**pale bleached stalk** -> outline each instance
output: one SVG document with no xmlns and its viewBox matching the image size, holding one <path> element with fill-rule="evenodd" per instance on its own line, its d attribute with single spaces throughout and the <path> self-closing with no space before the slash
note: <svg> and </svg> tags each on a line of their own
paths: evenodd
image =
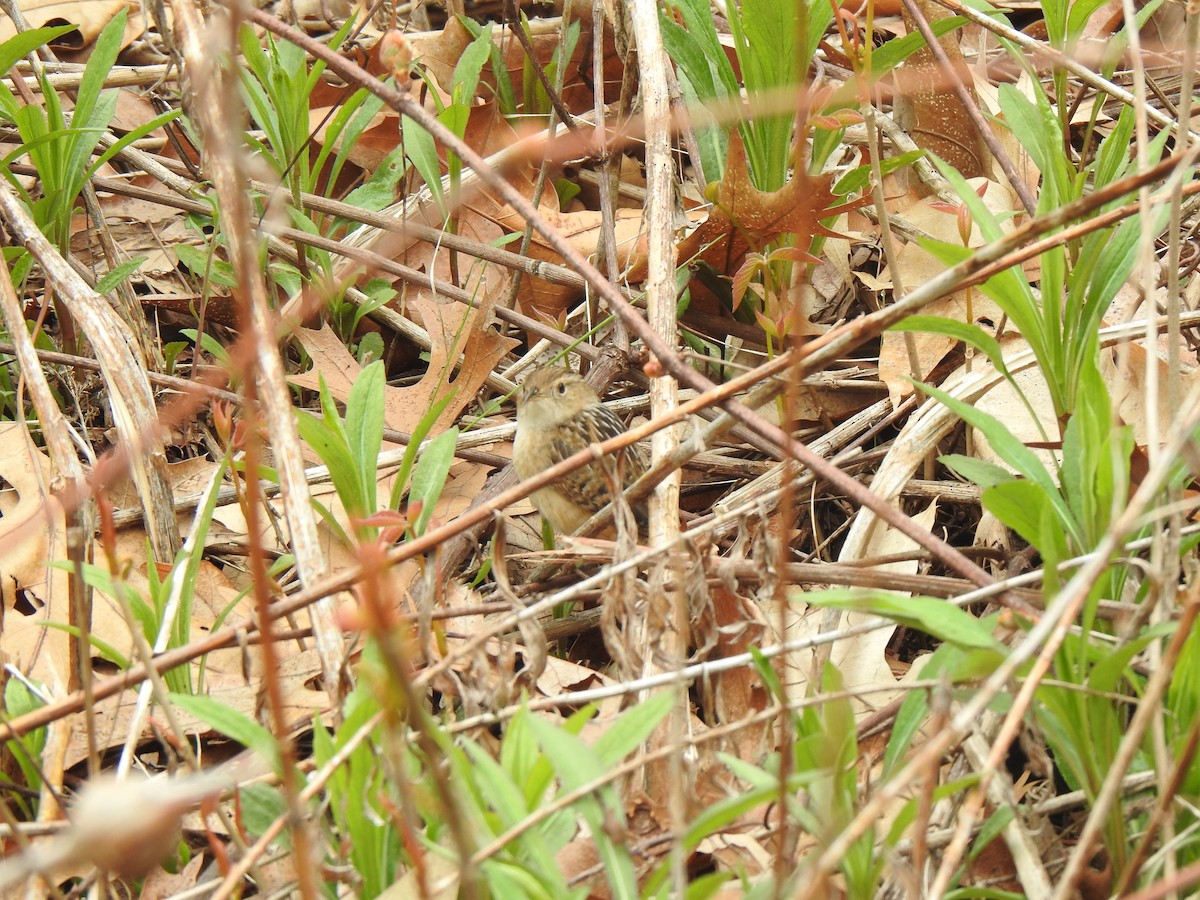
<svg viewBox="0 0 1200 900">
<path fill-rule="evenodd" d="M 674 282 L 677 249 L 672 225 L 675 191 L 670 125 L 671 115 L 666 69 L 668 62 L 662 43 L 655 0 L 633 0 L 628 8 L 637 46 L 646 140 L 647 195 L 645 209 L 648 248 L 647 315 L 650 326 L 663 343 L 675 349 L 677 342 L 676 304 Z M 673 579 L 677 587 L 667 594 L 661 633 L 657 633 L 656 603 L 650 603 L 648 646 L 657 645 L 657 651 L 642 654 L 645 673 L 684 666 L 690 634 L 687 598 L 679 577 Z M 682 748 L 689 711 L 687 691 L 681 682 L 673 687 L 676 700 L 666 724 L 665 741 L 680 747 L 680 752 L 668 754 L 665 760 L 667 799 L 674 834 L 683 834 L 688 823 Z M 681 472 L 678 468 L 656 486 L 650 500 L 649 541 L 652 547 L 673 543 L 679 536 L 678 516 Z M 672 377 L 650 379 L 651 416 L 670 415 L 678 405 L 678 385 Z M 676 428 L 659 430 L 651 439 L 651 466 L 675 454 L 680 441 Z M 672 841 L 671 867 L 676 897 L 686 892 L 686 859 L 681 841 Z M 655 577 L 667 578 L 667 571 L 663 568 Z"/>
</svg>

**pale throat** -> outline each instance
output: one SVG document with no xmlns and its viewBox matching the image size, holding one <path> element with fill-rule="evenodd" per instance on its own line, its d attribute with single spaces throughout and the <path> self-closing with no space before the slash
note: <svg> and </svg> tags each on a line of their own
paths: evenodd
<svg viewBox="0 0 1200 900">
<path fill-rule="evenodd" d="M 518 412 L 518 424 L 539 430 L 558 426 L 574 418 L 575 414 L 568 404 L 556 403 L 550 398 L 544 399 L 534 399 L 524 404 Z"/>
</svg>

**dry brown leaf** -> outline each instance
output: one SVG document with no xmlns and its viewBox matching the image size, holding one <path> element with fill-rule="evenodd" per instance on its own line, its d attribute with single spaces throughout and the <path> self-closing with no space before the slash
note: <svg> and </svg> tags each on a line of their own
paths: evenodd
<svg viewBox="0 0 1200 900">
<path fill-rule="evenodd" d="M 714 657 L 720 659 L 745 653 L 752 647 L 762 647 L 769 629 L 752 601 L 744 601 L 721 583 L 710 588 L 714 618 L 716 646 Z M 711 677 L 713 705 L 717 722 L 724 724 L 740 721 L 768 708 L 771 698 L 760 677 L 748 666 L 717 673 Z M 741 728 L 729 738 L 737 749 L 737 756 L 742 759 L 761 759 L 767 749 L 765 741 L 770 725 L 763 723 Z"/>
<path fill-rule="evenodd" d="M 205 853 L 196 853 L 178 873 L 173 874 L 160 867 L 149 874 L 144 881 L 139 896 L 139 900 L 164 900 L 189 890 L 196 886 L 203 867 L 211 863 L 211 859 Z"/>
<path fill-rule="evenodd" d="M 524 313 L 551 321 L 559 321 L 578 300 L 580 289 L 527 276 L 522 281 L 518 297 L 518 308 Z M 631 281 L 638 281 L 645 277 L 647 251 L 641 210 L 617 209 L 614 213 L 614 230 L 618 256 L 617 265 Z M 601 212 L 590 210 L 566 213 L 544 206 L 540 211 L 544 219 L 566 238 L 573 248 L 585 256 L 593 256 L 597 251 L 603 230 L 603 218 Z M 562 265 L 562 257 L 536 232 L 532 238 L 526 255 L 531 258 Z M 493 220 L 511 232 L 522 232 L 526 221 L 508 206 L 492 215 Z"/>
<path fill-rule="evenodd" d="M 970 324 L 978 324 L 990 333 L 1006 318 L 998 305 L 977 288 L 969 288 L 952 293 L 923 308 L 920 314 L 950 318 L 960 322 L 966 322 L 969 298 Z M 880 378 L 887 386 L 894 405 L 898 404 L 914 390 L 905 334 L 888 330 L 882 336 L 879 363 Z M 957 212 L 930 198 L 922 198 L 900 212 L 906 222 L 943 242 L 962 245 Z M 944 273 L 947 265 L 913 240 L 899 250 L 897 263 L 904 288 L 908 291 Z M 925 379 L 960 342 L 952 338 L 926 332 L 911 333 L 911 340 L 916 349 L 921 378 Z M 982 193 L 982 202 L 1004 222 L 1014 206 L 1015 199 L 1009 190 L 994 182 L 976 179 L 968 183 Z M 978 247 L 986 243 L 978 224 L 973 223 L 967 246 Z M 886 268 L 874 283 L 878 287 L 890 289 L 894 287 L 894 274 Z"/>
<path fill-rule="evenodd" d="M 395 430 L 410 433 L 437 402 L 452 394 L 453 398 L 435 424 L 435 432 L 449 427 L 479 390 L 500 358 L 517 344 L 513 339 L 503 337 L 484 325 L 485 311 L 473 309 L 457 302 L 440 303 L 422 296 L 411 302 L 411 308 L 418 313 L 433 343 L 429 369 L 416 385 L 406 388 L 385 387 L 385 424 Z M 319 330 L 297 329 L 296 336 L 314 362 L 309 372 L 288 376 L 291 383 L 316 391 L 322 377 L 332 396 L 344 404 L 361 368 L 327 324 Z M 462 364 L 457 374 L 452 372 L 452 363 L 461 357 Z"/>
<path fill-rule="evenodd" d="M 1171 430 L 1177 426 L 1176 415 L 1171 405 L 1167 389 L 1169 368 L 1160 355 L 1154 359 L 1158 370 L 1157 434 L 1150 434 L 1148 421 L 1149 403 L 1145 382 L 1148 365 L 1148 356 L 1145 349 L 1140 343 L 1129 342 L 1100 350 L 1100 371 L 1115 405 L 1120 422 L 1132 426 L 1135 444 L 1141 447 L 1165 444 Z M 1188 392 L 1200 376 L 1196 368 L 1189 366 L 1179 374 L 1179 389 L 1181 398 Z"/>
<path fill-rule="evenodd" d="M 260 720 L 260 698 L 263 674 L 256 657 L 250 671 L 242 671 L 242 650 L 234 648 L 210 654 L 206 677 L 207 693 L 215 700 L 256 721 Z M 314 713 L 322 713 L 328 709 L 328 695 L 322 691 L 310 689 L 307 685 L 317 683 L 321 672 L 320 661 L 315 650 L 305 650 L 284 657 L 276 671 L 283 693 L 283 714 L 288 723 L 297 724 L 311 720 Z M 96 745 L 103 749 L 122 743 L 129 728 L 137 702 L 137 691 L 129 690 L 99 702 L 96 707 Z M 68 767 L 87 759 L 87 744 L 84 729 L 75 729 L 68 751 Z M 188 736 L 215 736 L 207 724 L 176 708 L 175 713 Z M 216 654 L 222 654 L 229 662 L 214 663 Z M 143 735 L 151 734 L 149 724 Z"/>
<path fill-rule="evenodd" d="M 923 44 L 894 72 L 895 90 L 893 99 L 897 123 L 908 133 L 919 148 L 929 150 L 968 178 L 990 175 L 991 157 L 954 87 L 955 78 L 966 87 L 975 102 L 973 79 L 962 56 L 957 31 L 939 37 L 938 42 L 953 69 L 949 74 L 930 48 Z M 929 0 L 915 0 L 927 22 L 947 17 L 950 13 Z M 903 17 L 911 32 L 918 30 L 906 10 Z M 919 181 L 913 186 L 920 194 L 928 190 Z"/>
<path fill-rule="evenodd" d="M 30 679 L 50 686 L 54 692 L 65 690 L 69 675 L 69 638 L 65 632 L 45 627 L 49 623 L 69 624 L 68 573 L 48 566 L 49 562 L 66 558 L 66 537 L 62 511 L 57 503 L 45 496 L 51 473 L 50 460 L 33 446 L 22 425 L 12 423 L 0 425 L 0 477 L 11 488 L 0 493 L 0 544 L 4 545 L 3 594 L 3 617 L 0 621 L 0 655 Z"/>
<path fill-rule="evenodd" d="M 71 49 L 78 49 L 89 46 L 109 22 L 124 8 L 134 11 L 140 8 L 137 0 L 17 0 L 17 4 L 21 9 L 27 21 L 33 28 L 71 23 L 80 26 L 78 31 L 65 34 L 55 42 L 53 46 Z M 6 15 L 0 18 L 0 41 L 7 40 L 16 34 L 13 23 Z M 134 27 L 133 32 L 128 25 L 122 45 L 126 45 L 142 30 L 142 26 L 134 21 L 138 17 L 131 15 L 129 25 Z"/>
<path fill-rule="evenodd" d="M 810 176 L 799 166 L 790 179 L 778 192 L 759 191 L 751 181 L 745 149 L 738 131 L 734 130 L 730 136 L 726 168 L 707 219 L 679 244 L 679 259 L 699 259 L 707 263 L 718 273 L 732 278 L 750 251 L 756 251 L 783 234 L 837 236 L 821 224 L 821 220 L 835 216 L 858 204 L 838 205 L 832 191 L 833 175 Z M 723 306 L 698 282 L 693 282 L 692 310 L 713 315 L 728 315 Z"/>
</svg>

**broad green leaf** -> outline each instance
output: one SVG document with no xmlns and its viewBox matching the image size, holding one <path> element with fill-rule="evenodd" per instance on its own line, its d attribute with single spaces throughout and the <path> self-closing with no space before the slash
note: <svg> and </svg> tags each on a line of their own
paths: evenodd
<svg viewBox="0 0 1200 900">
<path fill-rule="evenodd" d="M 269 730 L 234 708 L 207 695 L 191 695 L 171 693 L 171 702 L 188 714 L 203 721 L 214 730 L 240 743 L 255 752 L 270 764 L 273 770 L 278 773 L 281 765 L 278 742 Z"/>
<path fill-rule="evenodd" d="M 1061 558 L 1066 552 L 1062 525 L 1048 525 L 1048 516 L 1053 517 L 1052 500 L 1040 485 L 1027 481 L 1014 480 L 985 489 L 982 498 L 984 507 L 1043 554 Z"/>
<path fill-rule="evenodd" d="M 911 316 L 892 326 L 891 330 L 905 332 L 923 332 L 939 334 L 959 340 L 983 352 L 996 369 L 1007 377 L 1008 373 L 1003 358 L 1003 354 L 998 341 L 978 326 L 943 317 L 933 316 Z"/>
<path fill-rule="evenodd" d="M 921 631 L 960 647 L 992 650 L 1001 655 L 1005 646 L 992 635 L 992 626 L 945 600 L 921 596 L 907 596 L 874 590 L 836 589 L 805 593 L 803 599 L 811 605 L 836 608 L 873 614 Z"/>
<path fill-rule="evenodd" d="M 834 195 L 842 195 L 867 188 L 872 172 L 872 168 L 868 163 L 857 167 L 838 180 L 833 189 Z M 914 163 L 928 154 L 926 150 L 914 150 L 892 157 L 886 158 L 880 162 L 881 175 L 886 176 Z"/>
<path fill-rule="evenodd" d="M 588 822 L 598 853 L 607 873 L 607 886 L 613 897 L 622 900 L 634 900 L 639 896 L 633 862 L 627 847 L 615 845 L 605 824 L 612 820 L 623 824 L 623 810 L 613 784 L 607 784 L 577 804 L 577 808 Z M 550 760 L 563 787 L 569 791 L 602 779 L 608 768 L 588 746 L 561 726 L 536 717 L 530 717 L 529 724 L 544 752 Z"/>
<path fill-rule="evenodd" d="M 259 783 L 247 785 L 238 790 L 238 804 L 239 816 L 249 832 L 256 837 L 264 835 L 277 819 L 286 814 L 287 806 L 279 790 L 271 785 Z M 286 828 L 278 839 L 286 845 L 289 839 Z"/>
<path fill-rule="evenodd" d="M 939 388 L 923 384 L 920 388 L 948 407 L 963 420 L 983 433 L 994 451 L 1009 465 L 1019 473 L 1041 488 L 1060 517 L 1062 526 L 1072 527 L 1072 518 L 1054 480 L 1035 453 L 1016 438 L 1005 425 L 993 416 L 952 396 Z"/>
<path fill-rule="evenodd" d="M 353 460 L 362 476 L 374 485 L 378 455 L 381 449 L 384 424 L 384 402 L 385 376 L 383 362 L 379 361 L 371 364 L 359 372 L 349 392 L 346 403 L 345 428 Z"/>
<path fill-rule="evenodd" d="M 414 470 L 412 487 L 409 494 L 409 504 L 420 501 L 422 506 L 416 520 L 412 524 L 413 533 L 417 535 L 423 534 L 433 514 L 434 508 L 440 495 L 454 457 L 458 431 L 455 426 L 431 440 L 421 455 Z"/>
<path fill-rule="evenodd" d="M 402 137 L 405 154 L 410 160 L 427 185 L 434 200 L 441 209 L 444 204 L 444 199 L 441 178 L 441 170 L 434 141 L 427 131 L 408 116 L 402 116 Z"/>
<path fill-rule="evenodd" d="M 594 743 L 593 749 L 604 763 L 611 766 L 615 765 L 644 742 L 669 712 L 676 698 L 671 691 L 664 690 L 627 709 Z"/>
<path fill-rule="evenodd" d="M 420 447 L 430 431 L 453 398 L 453 394 L 449 394 L 437 401 L 418 423 L 412 434 L 393 484 L 391 499 L 389 505 L 390 509 L 399 510 L 401 500 L 408 485 L 409 475 L 416 462 Z"/>
<path fill-rule="evenodd" d="M 95 289 L 98 294 L 106 294 L 114 289 L 133 274 L 147 261 L 147 256 L 132 258 L 121 263 L 99 279 Z"/>
<path fill-rule="evenodd" d="M 56 26 L 44 27 L 17 34 L 0 43 L 0 72 L 11 72 L 18 60 L 27 56 L 39 47 L 69 32 L 78 30 L 78 26 L 73 24 L 66 24 Z"/>
<path fill-rule="evenodd" d="M 991 487 L 995 485 L 1012 481 L 1016 478 L 1010 471 L 994 464 L 971 457 L 958 454 L 946 454 L 938 460 L 962 477 L 983 488 Z"/>
</svg>

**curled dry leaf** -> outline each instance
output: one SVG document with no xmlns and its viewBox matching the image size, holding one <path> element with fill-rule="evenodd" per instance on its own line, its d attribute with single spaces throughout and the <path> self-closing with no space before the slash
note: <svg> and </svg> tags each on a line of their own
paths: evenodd
<svg viewBox="0 0 1200 900">
<path fill-rule="evenodd" d="M 810 176 L 799 166 L 783 187 L 773 192 L 760 191 L 751 181 L 745 149 L 738 130 L 734 130 L 730 136 L 725 173 L 716 188 L 708 218 L 679 243 L 679 259 L 694 258 L 709 264 L 717 273 L 733 276 L 749 252 L 759 250 L 773 240 L 785 234 L 837 236 L 820 222 L 860 204 L 838 204 L 832 189 L 832 175 Z M 699 282 L 693 282 L 691 309 L 714 315 L 723 315 L 721 303 Z"/>
<path fill-rule="evenodd" d="M 955 89 L 955 80 L 965 86 L 977 105 L 972 76 L 963 58 L 956 31 L 940 37 L 938 42 L 953 70 L 949 73 L 931 49 L 923 44 L 894 73 L 896 88 L 894 99 L 897 123 L 912 137 L 917 146 L 932 152 L 968 178 L 990 175 L 991 157 Z M 916 0 L 916 4 L 927 22 L 946 17 L 951 14 L 928 0 Z M 906 9 L 904 17 L 911 33 L 917 28 Z"/>
<path fill-rule="evenodd" d="M 435 432 L 449 426 L 473 399 L 501 357 L 517 343 L 512 339 L 503 337 L 487 325 L 487 309 L 473 309 L 457 302 L 444 303 L 422 296 L 410 303 L 410 308 L 417 312 L 433 343 L 428 371 L 414 386 L 406 388 L 386 387 L 384 419 L 390 429 L 411 433 L 434 404 L 452 393 L 453 398 L 434 426 Z M 316 391 L 322 376 L 334 398 L 344 403 L 361 368 L 330 328 L 325 325 L 321 330 L 297 329 L 296 336 L 313 360 L 312 370 L 288 377 L 292 384 Z"/>
<path fill-rule="evenodd" d="M 66 633 L 45 627 L 52 622 L 67 624 L 70 620 L 67 572 L 47 566 L 49 561 L 66 558 L 66 537 L 62 510 L 46 490 L 52 474 L 50 460 L 34 447 L 23 426 L 14 423 L 0 426 L 0 476 L 11 488 L 0 493 L 0 543 L 4 545 L 3 598 L 3 627 L 0 631 L 0 656 L 32 680 L 59 689 L 65 688 L 69 673 L 69 639 Z"/>
</svg>

